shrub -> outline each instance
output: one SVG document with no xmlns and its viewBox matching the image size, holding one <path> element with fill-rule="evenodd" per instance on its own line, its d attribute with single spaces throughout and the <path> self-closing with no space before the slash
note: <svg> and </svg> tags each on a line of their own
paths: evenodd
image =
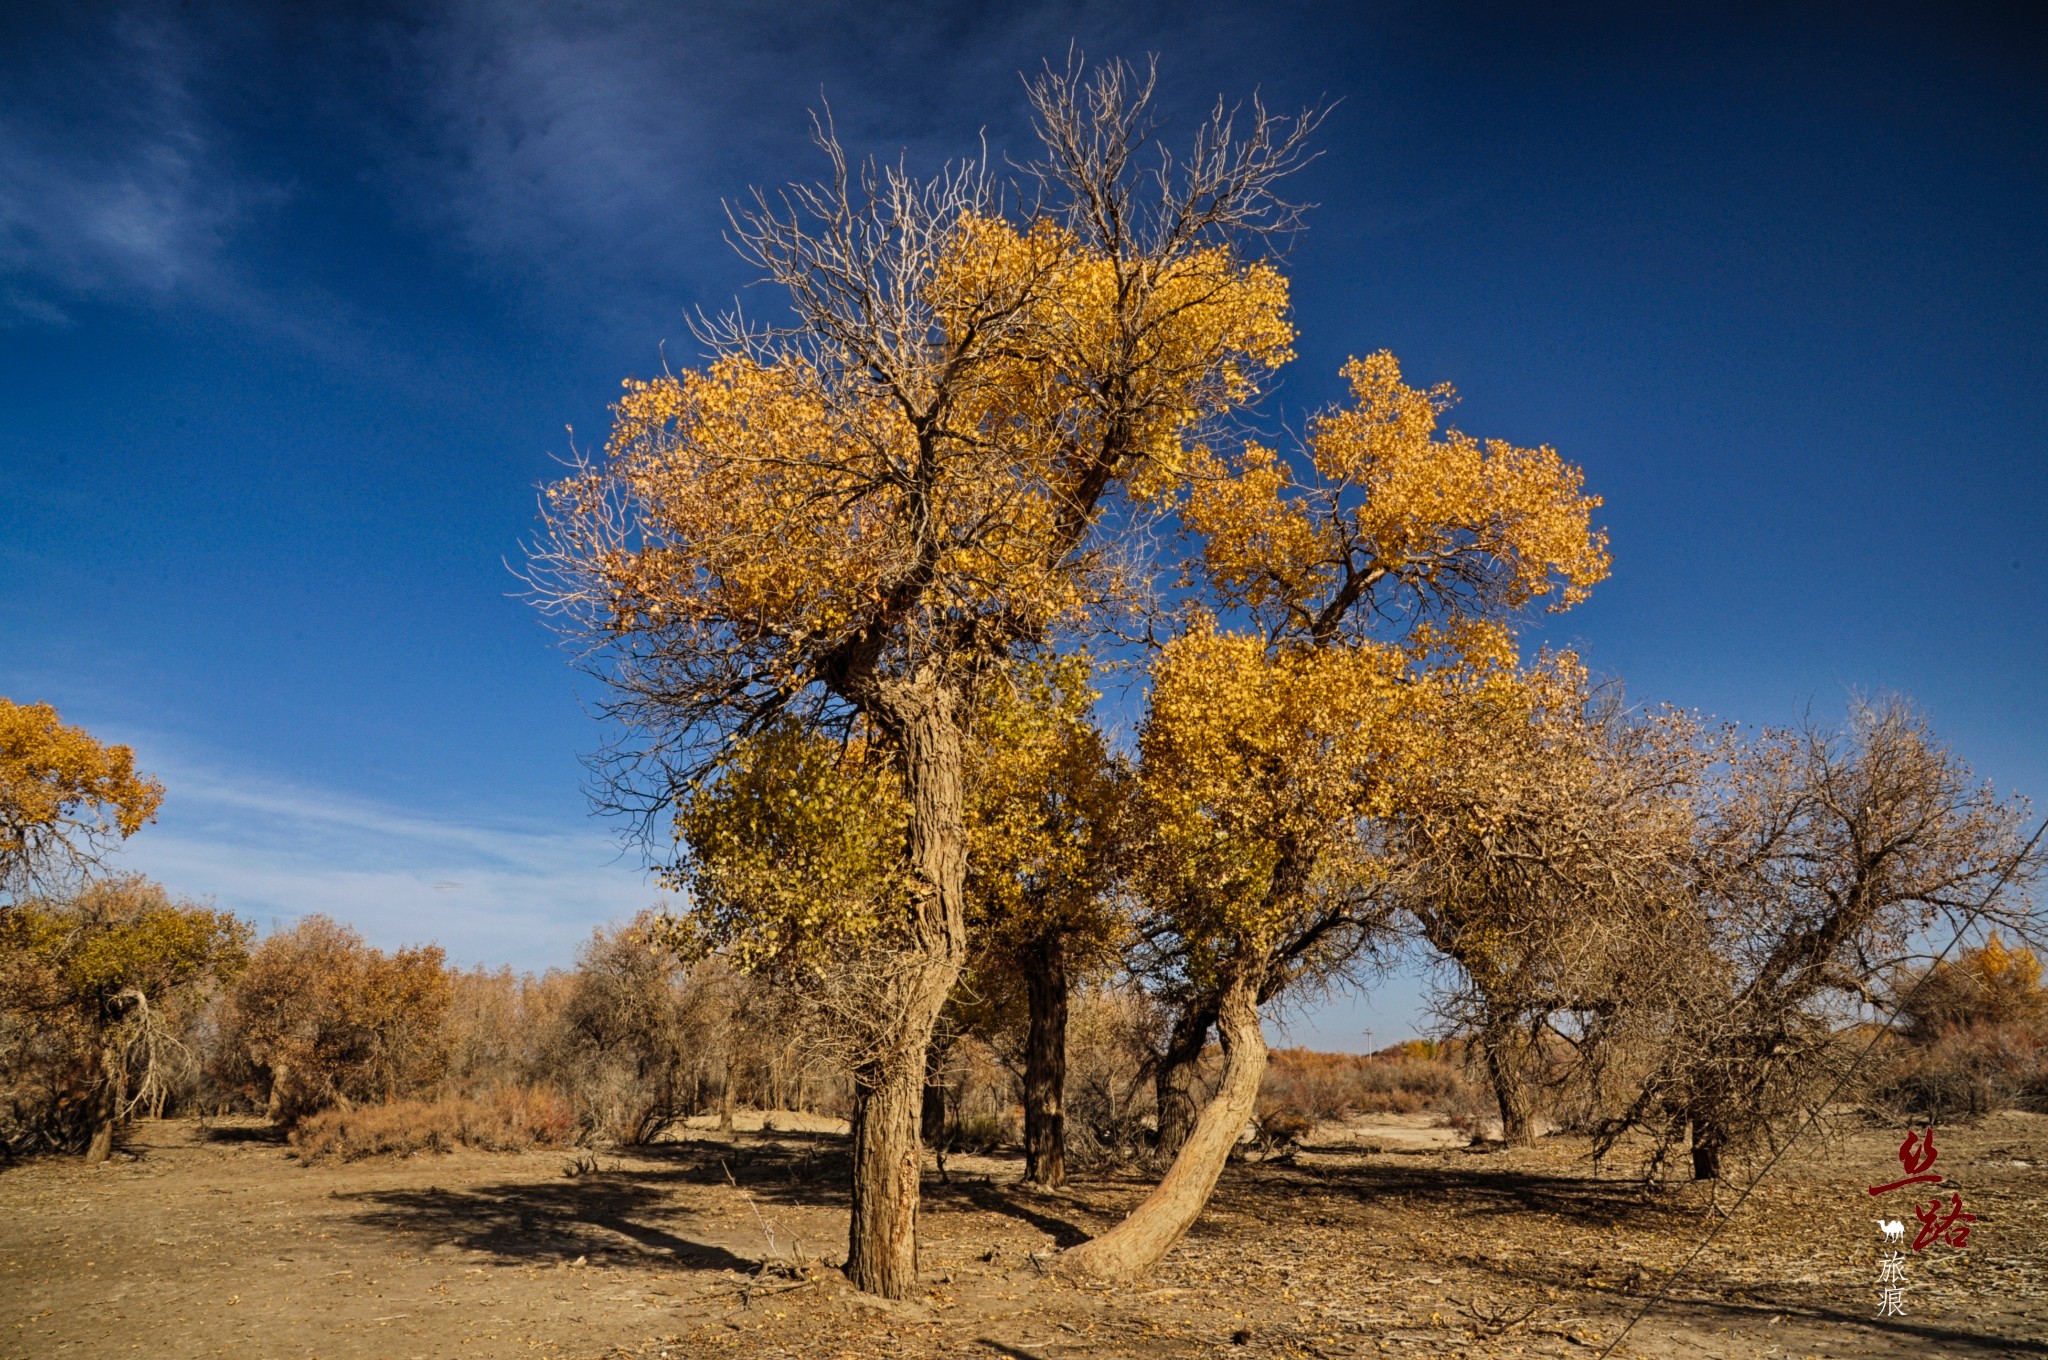
<svg viewBox="0 0 2048 1360">
<path fill-rule="evenodd" d="M 1068 1163 L 1082 1169 L 1126 1164 L 1145 1156 L 1155 1104 L 1153 1069 L 1156 1053 L 1163 1047 L 1171 1016 L 1157 998 L 1133 985 L 1105 985 L 1077 989 L 1070 1006 L 1067 1041 L 1068 1062 L 1065 1117 Z"/>
<path fill-rule="evenodd" d="M 952 1144 L 961 1151 L 972 1154 L 986 1154 L 1011 1140 L 1004 1120 L 996 1114 L 979 1113 L 959 1118 L 952 1131 Z"/>
<path fill-rule="evenodd" d="M 581 1127 L 591 1137 L 606 1142 L 631 1144 L 649 1142 L 672 1120 L 691 1111 L 712 1090 L 722 1099 L 730 1097 L 739 980 L 716 959 L 688 968 L 654 938 L 652 914 L 644 914 L 623 928 L 596 931 L 580 952 L 577 970 L 567 977 L 538 1051 L 539 1070 L 570 1099 Z"/>
<path fill-rule="evenodd" d="M 329 1159 L 352 1161 L 371 1156 L 448 1152 L 459 1146 L 507 1152 L 568 1145 L 576 1139 L 577 1119 L 568 1101 L 546 1089 L 504 1087 L 476 1097 L 446 1096 L 431 1100 L 408 1099 L 381 1104 L 328 1109 L 301 1119 L 289 1138 L 299 1158 L 308 1164 Z"/>
<path fill-rule="evenodd" d="M 2008 948 L 1994 931 L 1983 945 L 1962 950 L 1954 961 L 1902 973 L 1893 983 L 1905 1024 L 1894 1044 L 1893 1055 L 1871 1086 L 1876 1101 L 1893 1109 L 1925 1117 L 1986 1114 L 2012 1106 L 2048 1110 L 2048 991 L 2040 987 L 2041 963 L 2026 947 Z"/>
<path fill-rule="evenodd" d="M 1875 1099 L 1897 1111 L 1932 1118 L 1981 1115 L 2016 1106 L 2048 1112 L 2048 1041 L 2039 1025 L 1983 1022 L 1950 1026 L 1922 1041 L 1902 1045 L 1873 1086 Z"/>
<path fill-rule="evenodd" d="M 319 915 L 263 940 L 231 994 L 222 1015 L 216 1065 L 286 1128 L 331 1105 L 391 1100 L 423 1093 L 441 1077 L 447 1057 L 442 1026 L 452 992 L 439 947 L 404 948 L 388 955 L 367 945 L 357 932 Z"/>
<path fill-rule="evenodd" d="M 1456 1045 L 1413 1040 L 1398 1049 L 1399 1056 L 1328 1054 L 1298 1048 L 1274 1050 L 1262 1082 L 1258 1111 L 1262 1128 L 1275 1118 L 1284 1116 L 1311 1121 L 1333 1121 L 1361 1114 L 1430 1112 L 1448 1115 L 1465 1114 L 1480 1095 L 1465 1071 Z"/>
</svg>

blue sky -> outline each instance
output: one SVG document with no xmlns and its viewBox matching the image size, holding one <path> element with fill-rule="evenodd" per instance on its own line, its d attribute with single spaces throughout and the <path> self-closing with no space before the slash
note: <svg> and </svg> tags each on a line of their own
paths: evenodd
<svg viewBox="0 0 2048 1360">
<path fill-rule="evenodd" d="M 1060 4 L 557 4 L 500 2 L 422 6 L 8 6 L 0 28 L 0 688 L 132 745 L 171 789 L 161 823 L 135 838 L 127 862 L 266 922 L 327 910 L 387 945 L 433 937 L 462 962 L 565 963 L 587 930 L 653 900 L 644 872 L 587 811 L 577 759 L 600 739 L 572 674 L 512 578 L 540 484 L 571 444 L 598 443 L 618 380 L 690 355 L 685 312 L 724 305 L 750 281 L 721 241 L 719 200 L 814 173 L 804 113 L 823 93 L 850 145 L 927 167 L 979 145 L 1024 150 L 1016 73 L 1077 43 L 1091 56 L 1159 54 L 1167 105 L 1189 119 L 1220 91 L 1286 106 L 1339 98 L 1301 192 L 1319 205 L 1291 265 L 1302 341 L 1274 414 L 1291 419 L 1333 398 L 1345 356 L 1391 347 L 1415 381 L 1455 381 L 1464 429 L 1561 449 L 1605 499 L 1616 570 L 1591 603 L 1549 628 L 1636 695 L 1755 723 L 1837 715 L 1854 689 L 1913 694 L 1956 748 L 2002 788 L 2047 795 L 2048 510 L 2043 35 L 2019 7 Z M 1399 1037 L 1417 1023 L 1415 979 L 1298 1013 L 1290 1036 L 1340 1048 Z"/>
</svg>

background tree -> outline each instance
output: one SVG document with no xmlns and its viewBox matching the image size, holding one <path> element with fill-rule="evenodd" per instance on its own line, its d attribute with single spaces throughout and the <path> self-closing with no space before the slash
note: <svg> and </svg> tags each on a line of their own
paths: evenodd
<svg viewBox="0 0 2048 1360">
<path fill-rule="evenodd" d="M 1902 969 L 1886 989 L 1905 1024 L 1874 1084 L 1877 1098 L 1932 1121 L 1962 1113 L 1987 1113 L 2012 1103 L 2048 1113 L 2048 989 L 2041 985 L 2041 964 L 2033 950 L 2023 945 L 2009 946 L 1995 929 L 1982 944 L 1960 950 L 1952 960 Z"/>
<path fill-rule="evenodd" d="M 1908 1037 L 1922 1041 L 1938 1037 L 1944 1030 L 1975 1025 L 2036 1025 L 2048 1020 L 2048 989 L 2041 986 L 2042 966 L 2037 956 L 2027 946 L 2008 947 L 1995 929 L 1983 944 L 1961 950 L 1952 961 L 1942 961 L 1927 967 L 1904 969 L 1888 990 L 1896 1000 Z"/>
<path fill-rule="evenodd" d="M 19 704 L 0 696 L 0 892 L 17 901 L 36 893 L 57 893 L 100 864 L 106 849 L 154 819 L 164 793 L 161 783 L 135 770 L 131 747 L 99 743 L 81 728 L 63 724 L 49 704 Z"/>
<path fill-rule="evenodd" d="M 448 1055 L 442 1022 L 454 992 L 439 946 L 407 947 L 388 955 L 369 946 L 356 931 L 317 914 L 263 940 L 231 992 L 222 1017 L 220 1047 L 224 1077 L 242 1077 L 272 1119 L 288 1128 L 318 1110 L 364 1101 L 385 1101 L 427 1090 L 441 1077 Z"/>
<path fill-rule="evenodd" d="M 1677 921 L 1659 946 L 1668 963 L 1657 985 L 1637 988 L 1640 1014 L 1617 1017 L 1655 1051 L 1628 1104 L 1606 1125 L 1603 1147 L 1631 1127 L 1655 1133 L 1659 1152 L 1689 1138 L 1694 1177 L 1719 1178 L 1726 1152 L 1753 1143 L 1829 1088 L 1847 1054 L 1841 1032 L 1934 932 L 1944 938 L 1974 922 L 2026 934 L 2039 925 L 2030 891 L 2044 868 L 2040 850 L 2023 836 L 2028 807 L 1973 782 L 1965 764 L 1937 742 L 1924 717 L 1898 699 L 1853 706 L 1846 729 L 1771 733 L 1732 748 L 1698 823 L 1688 919 Z"/>
<path fill-rule="evenodd" d="M 706 959 L 687 967 L 665 943 L 662 922 L 648 911 L 621 928 L 596 931 L 580 952 L 558 1013 L 543 1042 L 542 1066 L 574 1101 L 580 1125 L 590 1134 L 620 1144 L 647 1144 L 672 1121 L 688 1113 L 707 1085 L 713 1089 L 724 1127 L 730 1128 L 736 1037 L 731 1031 L 739 999 L 722 959 Z"/>
<path fill-rule="evenodd" d="M 1223 1076 L 1156 1190 L 1116 1228 L 1066 1254 L 1076 1267 L 1113 1278 L 1133 1275 L 1159 1259 L 1195 1220 L 1255 1105 L 1266 1053 L 1258 1007 L 1302 975 L 1355 947 L 1381 919 L 1374 900 L 1387 872 L 1385 826 L 1439 761 L 1449 713 L 1496 703 L 1519 683 L 1509 623 L 1536 599 L 1567 608 L 1604 576 L 1608 560 L 1577 470 L 1546 448 L 1525 449 L 1438 429 L 1450 389 L 1410 389 L 1390 354 L 1350 363 L 1351 402 L 1312 423 L 1302 469 L 1254 442 L 1194 480 L 1182 518 L 1202 542 L 1198 578 L 1219 612 L 1196 608 L 1185 630 L 1158 653 L 1140 743 L 1140 776 L 1149 822 L 1142 891 L 1179 943 L 1193 995 L 1212 997 L 1224 1054 Z"/>
<path fill-rule="evenodd" d="M 0 1003 L 7 1032 L 10 1145 L 83 1146 L 90 1164 L 107 1160 L 118 1124 L 139 1109 L 160 1113 L 172 1078 L 190 1059 L 179 1037 L 191 1014 L 245 962 L 250 929 L 227 913 L 171 897 L 162 887 L 136 875 L 90 882 L 67 897 L 30 899 L 0 916 Z"/>
<path fill-rule="evenodd" d="M 1114 960 L 1129 920 L 1114 883 L 1128 782 L 1089 715 L 1098 693 L 1089 687 L 1090 663 L 1076 654 L 1022 669 L 1011 683 L 991 684 L 973 735 L 967 818 L 970 850 L 969 893 L 978 959 L 973 971 L 978 991 L 1000 997 L 1009 978 L 1021 981 L 1026 1019 L 1022 1063 L 1026 1181 L 1049 1189 L 1065 1183 L 1065 1103 L 1068 1000 L 1076 979 L 1102 973 Z"/>
<path fill-rule="evenodd" d="M 1272 190 L 1299 161 L 1307 125 L 1257 114 L 1237 136 L 1221 110 L 1196 138 L 1191 159 L 1140 171 L 1151 85 L 1118 66 L 1094 75 L 1049 73 L 1031 88 L 1047 158 L 1033 170 L 1042 195 L 1028 220 L 1006 218 L 1001 186 L 972 163 L 919 182 L 900 169 L 852 169 L 829 129 L 819 133 L 833 176 L 735 215 L 740 249 L 788 293 L 794 323 L 776 331 L 707 326 L 707 364 L 627 389 L 604 458 L 550 489 L 534 573 L 541 600 L 585 640 L 635 743 L 611 765 L 619 801 L 659 810 L 697 786 L 741 740 L 789 719 L 842 733 L 858 726 L 894 766 L 907 806 L 902 898 L 888 931 L 898 941 L 882 1011 L 893 1023 L 858 1070 L 848 1274 L 860 1288 L 900 1298 L 914 1286 L 920 1095 L 932 1029 L 967 956 L 964 736 L 981 679 L 1014 650 L 1089 631 L 1134 585 L 1119 544 L 1183 475 L 1201 430 L 1256 396 L 1261 377 L 1288 355 L 1284 281 L 1231 247 L 1232 237 L 1291 226 L 1295 213 Z"/>
<path fill-rule="evenodd" d="M 1574 1042 L 1581 1030 L 1570 1018 L 1609 1012 L 1626 1001 L 1614 991 L 1623 960 L 1645 939 L 1645 928 L 1680 898 L 1693 828 L 1693 796 L 1705 771 L 1706 749 L 1695 722 L 1677 712 L 1631 713 L 1615 691 L 1590 692 L 1575 657 L 1547 657 L 1499 694 L 1500 702 L 1462 707 L 1429 779 L 1404 804 L 1397 822 L 1399 900 L 1428 946 L 1457 969 L 1461 984 L 1448 999 L 1448 1017 L 1472 1034 L 1499 1106 L 1505 1143 L 1525 1143 L 1534 1132 L 1526 1069 L 1545 1036 Z"/>
</svg>

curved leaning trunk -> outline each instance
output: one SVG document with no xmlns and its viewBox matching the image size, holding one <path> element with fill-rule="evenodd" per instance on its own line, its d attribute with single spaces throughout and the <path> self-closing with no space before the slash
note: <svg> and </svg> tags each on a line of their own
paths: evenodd
<svg viewBox="0 0 2048 1360">
<path fill-rule="evenodd" d="M 1164 1257 L 1196 1221 L 1209 1199 L 1228 1158 L 1254 1110 L 1268 1054 L 1259 1019 L 1256 986 L 1241 978 L 1232 982 L 1220 999 L 1216 1022 L 1224 1051 L 1224 1068 L 1218 1090 L 1202 1108 L 1177 1156 L 1154 1191 L 1115 1228 L 1062 1254 L 1063 1263 L 1085 1273 L 1116 1281 L 1136 1278 Z"/>
<path fill-rule="evenodd" d="M 1065 942 L 1056 931 L 1041 939 L 1026 971 L 1029 1013 L 1024 1082 L 1026 1181 L 1045 1188 L 1057 1188 L 1065 1183 L 1064 1085 L 1066 1076 L 1066 1040 L 1068 989 Z"/>
</svg>

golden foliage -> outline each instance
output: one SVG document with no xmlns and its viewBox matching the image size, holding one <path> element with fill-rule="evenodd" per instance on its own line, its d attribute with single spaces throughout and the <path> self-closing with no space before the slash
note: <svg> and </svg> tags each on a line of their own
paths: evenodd
<svg viewBox="0 0 2048 1360">
<path fill-rule="evenodd" d="M 188 1031 L 205 1005 L 245 964 L 251 929 L 225 912 L 172 897 L 160 885 L 133 875 L 96 880 L 65 896 L 31 898 L 0 913 L 0 1148 L 79 1146 L 97 1129 L 140 1109 L 160 1114 L 176 1078 L 191 1062 L 179 1035 Z"/>
<path fill-rule="evenodd" d="M 34 899 L 0 915 L 0 951 L 35 962 L 48 972 L 41 989 L 48 1001 L 74 1008 L 96 1025 L 105 1022 L 107 1000 L 124 991 L 138 992 L 152 1004 L 161 1004 L 179 990 L 204 981 L 232 977 L 246 960 L 252 929 L 227 912 L 172 898 L 161 886 L 135 875 L 93 881 L 66 899 Z"/>
<path fill-rule="evenodd" d="M 677 813 L 676 830 L 688 856 L 666 875 L 669 884 L 691 894 L 691 909 L 669 923 L 667 941 L 690 957 L 723 950 L 742 969 L 774 967 L 802 972 L 840 950 L 899 941 L 907 898 L 902 846 L 908 811 L 893 773 L 859 744 L 843 746 L 784 723 L 740 745 L 716 776 L 691 792 Z"/>
<path fill-rule="evenodd" d="M 19 896 L 93 864 L 108 841 L 126 838 L 155 817 L 163 795 L 162 784 L 135 770 L 131 747 L 102 744 L 81 728 L 64 724 L 49 704 L 19 704 L 0 696 L 0 889 Z"/>
<path fill-rule="evenodd" d="M 1548 447 L 1529 449 L 1439 428 L 1439 417 L 1453 399 L 1448 384 L 1422 390 L 1405 385 L 1393 355 L 1381 352 L 1345 366 L 1353 402 L 1315 420 L 1308 435 L 1309 478 L 1273 451 L 1253 442 L 1230 461 L 1215 460 L 1189 501 L 1188 522 L 1202 537 L 1207 581 L 1226 604 L 1251 608 L 1274 626 L 1323 638 L 1348 621 L 1363 621 L 1359 602 L 1403 598 L 1432 611 L 1497 618 L 1544 598 L 1557 610 L 1580 603 L 1611 565 L 1604 533 L 1591 529 L 1590 514 L 1601 502 L 1583 492 L 1583 474 Z"/>
<path fill-rule="evenodd" d="M 1261 376 L 1288 357 L 1285 280 L 1220 248 L 1187 252 L 1167 264 L 1133 315 L 1111 261 L 1090 256 L 1056 226 L 963 216 L 930 274 L 918 281 L 937 323 L 922 362 L 884 375 L 796 351 L 727 353 L 701 368 L 625 385 L 604 461 L 548 489 L 546 507 L 556 533 L 555 563 L 578 577 L 578 601 L 609 636 L 717 658 L 741 679 L 728 698 L 757 688 L 784 696 L 819 680 L 824 657 L 875 630 L 900 628 L 913 651 L 979 627 L 995 638 L 1036 637 L 1078 620 L 1121 589 L 1104 557 L 1080 549 L 1104 492 L 1129 477 L 1136 496 L 1168 496 L 1191 462 L 1182 440 L 1202 423 L 1253 398 Z"/>
<path fill-rule="evenodd" d="M 1258 973 L 1369 896 L 1389 869 L 1385 828 L 1440 796 L 1447 773 L 1478 746 L 1528 730 L 1536 715 L 1579 702 L 1584 676 L 1569 654 L 1522 666 L 1513 627 L 1520 610 L 1539 598 L 1566 609 L 1605 576 L 1609 559 L 1579 472 L 1547 448 L 1523 449 L 1438 428 L 1451 391 L 1407 387 L 1392 356 L 1384 353 L 1347 365 L 1352 403 L 1312 422 L 1305 477 L 1272 450 L 1250 442 L 1233 459 L 1209 458 L 1186 501 L 1185 526 L 1200 539 L 1200 561 L 1186 572 L 1213 600 L 1157 658 L 1141 747 L 1143 788 L 1154 825 L 1149 871 L 1177 931 L 1214 965 L 1230 958 Z M 1466 799 L 1462 816 L 1483 816 L 1500 800 Z"/>
<path fill-rule="evenodd" d="M 1962 950 L 1952 962 L 1942 960 L 1928 970 L 1909 972 L 1900 979 L 1901 1009 L 1915 1038 L 1932 1039 L 1946 1029 L 1979 1025 L 2022 1025 L 2048 1023 L 2048 990 L 2041 986 L 2042 962 L 2026 945 L 2007 947 L 1998 931 L 1993 931 L 1982 945 Z"/>
<path fill-rule="evenodd" d="M 967 814 L 971 924 L 984 934 L 986 947 L 1002 958 L 1051 933 L 1060 934 L 1071 962 L 1080 967 L 1105 955 L 1126 927 L 1111 893 L 1125 782 L 1089 712 L 1100 695 L 1090 686 L 1091 668 L 1087 657 L 1075 655 L 1038 661 L 991 685 L 971 737 Z"/>
</svg>

